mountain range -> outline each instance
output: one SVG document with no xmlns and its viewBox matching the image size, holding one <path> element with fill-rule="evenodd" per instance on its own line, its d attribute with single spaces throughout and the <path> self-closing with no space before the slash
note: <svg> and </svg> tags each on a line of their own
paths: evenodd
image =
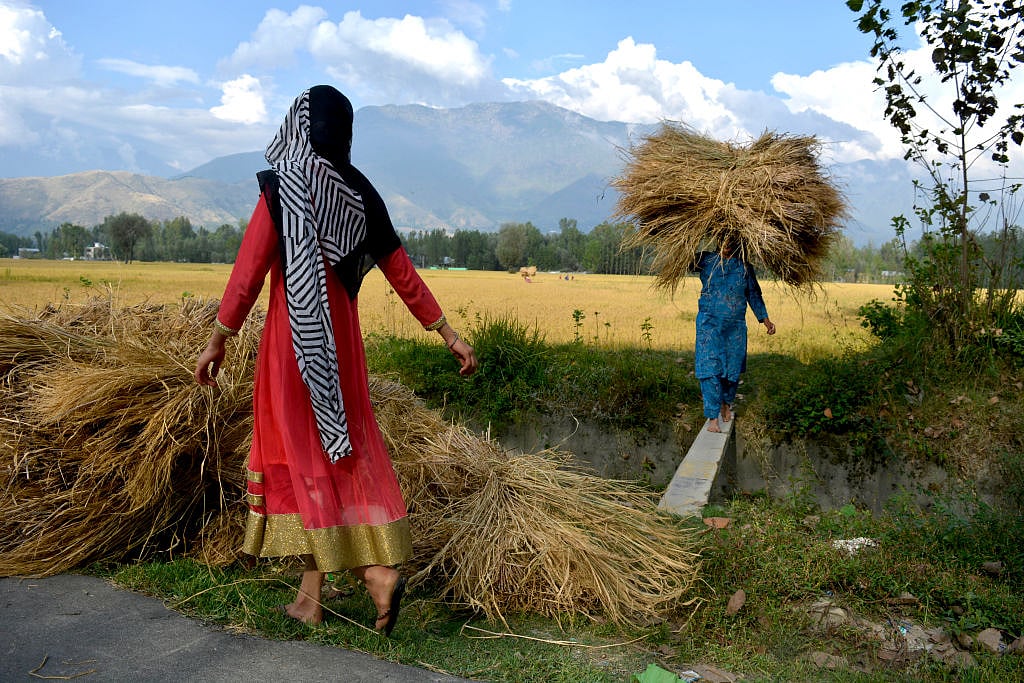
<svg viewBox="0 0 1024 683">
<path fill-rule="evenodd" d="M 503 222 L 531 222 L 542 230 L 556 229 L 560 218 L 574 218 L 584 232 L 611 217 L 618 196 L 608 183 L 623 170 L 624 151 L 656 126 L 621 122 L 601 122 L 541 101 L 504 103 L 480 103 L 454 109 L 439 109 L 413 105 L 363 107 L 356 114 L 352 160 L 374 183 L 386 201 L 395 225 L 401 229 L 459 229 L 496 230 Z M 102 170 L 43 177 L 0 178 L 0 231 L 26 236 L 68 222 L 90 227 L 121 211 L 138 213 L 154 221 L 184 216 L 211 229 L 249 217 L 258 195 L 254 174 L 267 166 L 261 150 L 219 157 L 184 174 L 168 177 Z M 848 231 L 855 242 L 863 242 L 864 233 L 886 232 L 890 215 L 908 211 L 894 193 L 893 176 L 907 176 L 903 165 L 862 162 L 830 169 L 849 196 L 852 210 Z"/>
</svg>

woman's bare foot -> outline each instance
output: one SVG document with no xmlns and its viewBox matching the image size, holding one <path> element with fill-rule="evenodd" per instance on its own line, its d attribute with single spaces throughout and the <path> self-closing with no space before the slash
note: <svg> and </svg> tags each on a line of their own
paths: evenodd
<svg viewBox="0 0 1024 683">
<path fill-rule="evenodd" d="M 729 422 L 733 418 L 733 414 L 730 404 L 723 403 L 720 411 L 722 422 Z"/>
<path fill-rule="evenodd" d="M 377 609 L 378 618 L 375 623 L 375 630 L 381 630 L 388 620 L 393 595 L 400 578 L 400 573 L 396 569 L 381 565 L 371 565 L 352 569 L 353 573 L 364 583 Z"/>
<path fill-rule="evenodd" d="M 707 431 L 714 433 L 721 433 L 721 429 L 717 418 L 713 418 L 708 420 Z"/>
<path fill-rule="evenodd" d="M 289 617 L 307 624 L 320 624 L 323 620 L 323 609 L 320 598 L 324 575 L 315 569 L 311 570 L 307 569 L 303 571 L 302 581 L 295 600 L 287 605 L 283 605 L 284 611 Z"/>
</svg>

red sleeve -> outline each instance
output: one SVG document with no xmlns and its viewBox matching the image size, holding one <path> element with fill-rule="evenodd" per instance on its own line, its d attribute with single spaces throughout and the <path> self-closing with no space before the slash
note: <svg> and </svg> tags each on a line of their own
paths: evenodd
<svg viewBox="0 0 1024 683">
<path fill-rule="evenodd" d="M 403 247 L 399 247 L 390 254 L 379 261 L 377 265 L 413 315 L 426 328 L 438 322 L 444 316 L 440 306 L 419 275 Z"/>
<path fill-rule="evenodd" d="M 262 290 L 267 275 L 272 265 L 278 258 L 278 237 L 265 201 L 261 197 L 246 228 L 240 247 L 220 304 L 218 318 L 223 325 L 234 330 L 240 329 Z"/>
</svg>

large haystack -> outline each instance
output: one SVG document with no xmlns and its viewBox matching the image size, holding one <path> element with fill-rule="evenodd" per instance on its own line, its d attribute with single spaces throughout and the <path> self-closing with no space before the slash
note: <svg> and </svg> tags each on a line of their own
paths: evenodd
<svg viewBox="0 0 1024 683">
<path fill-rule="evenodd" d="M 820 281 L 820 266 L 846 212 L 844 200 L 818 163 L 819 144 L 813 136 L 787 136 L 767 131 L 748 145 L 731 144 L 702 135 L 680 124 L 667 122 L 628 151 L 625 171 L 611 183 L 620 193 L 616 214 L 633 224 L 623 246 L 652 248 L 658 284 L 673 290 L 688 273 L 699 250 L 720 248 L 724 241 L 732 241 L 744 258 L 768 270 L 785 283 L 799 287 Z"/>
<path fill-rule="evenodd" d="M 217 306 L 191 301 L 180 307 L 146 306 L 117 309 L 104 300 L 85 307 L 64 305 L 37 316 L 0 316 L 0 397 L 6 408 L 1 426 L 0 575 L 59 573 L 97 560 L 188 553 L 214 565 L 236 560 L 245 512 L 243 475 L 251 428 L 251 380 L 259 323 L 251 324 L 232 342 L 217 392 L 198 387 L 192 380 L 193 360 L 204 343 Z M 415 579 L 455 604 L 481 610 L 493 618 L 518 609 L 554 616 L 570 613 L 602 615 L 616 621 L 655 618 L 684 600 L 696 577 L 695 537 L 655 510 L 656 498 L 629 483 L 605 480 L 569 466 L 564 456 L 552 453 L 514 455 L 428 409 L 404 387 L 374 378 L 370 393 L 409 505 L 415 551 Z"/>
</svg>

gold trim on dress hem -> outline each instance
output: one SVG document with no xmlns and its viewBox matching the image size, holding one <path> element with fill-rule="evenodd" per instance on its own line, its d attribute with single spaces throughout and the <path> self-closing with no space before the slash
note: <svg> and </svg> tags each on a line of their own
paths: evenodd
<svg viewBox="0 0 1024 683">
<path fill-rule="evenodd" d="M 247 480 L 256 483 L 263 483 L 264 479 L 264 474 L 260 471 L 254 471 L 247 468 L 246 473 Z"/>
<path fill-rule="evenodd" d="M 248 504 L 257 507 L 265 507 L 265 496 L 250 493 L 246 493 L 246 499 Z"/>
<path fill-rule="evenodd" d="M 319 529 L 304 529 L 300 514 L 263 515 L 250 510 L 247 520 L 243 552 L 254 556 L 273 557 L 312 554 L 320 572 L 340 571 L 366 565 L 397 565 L 412 557 L 411 533 L 407 516 L 388 524 L 342 526 Z"/>
</svg>

